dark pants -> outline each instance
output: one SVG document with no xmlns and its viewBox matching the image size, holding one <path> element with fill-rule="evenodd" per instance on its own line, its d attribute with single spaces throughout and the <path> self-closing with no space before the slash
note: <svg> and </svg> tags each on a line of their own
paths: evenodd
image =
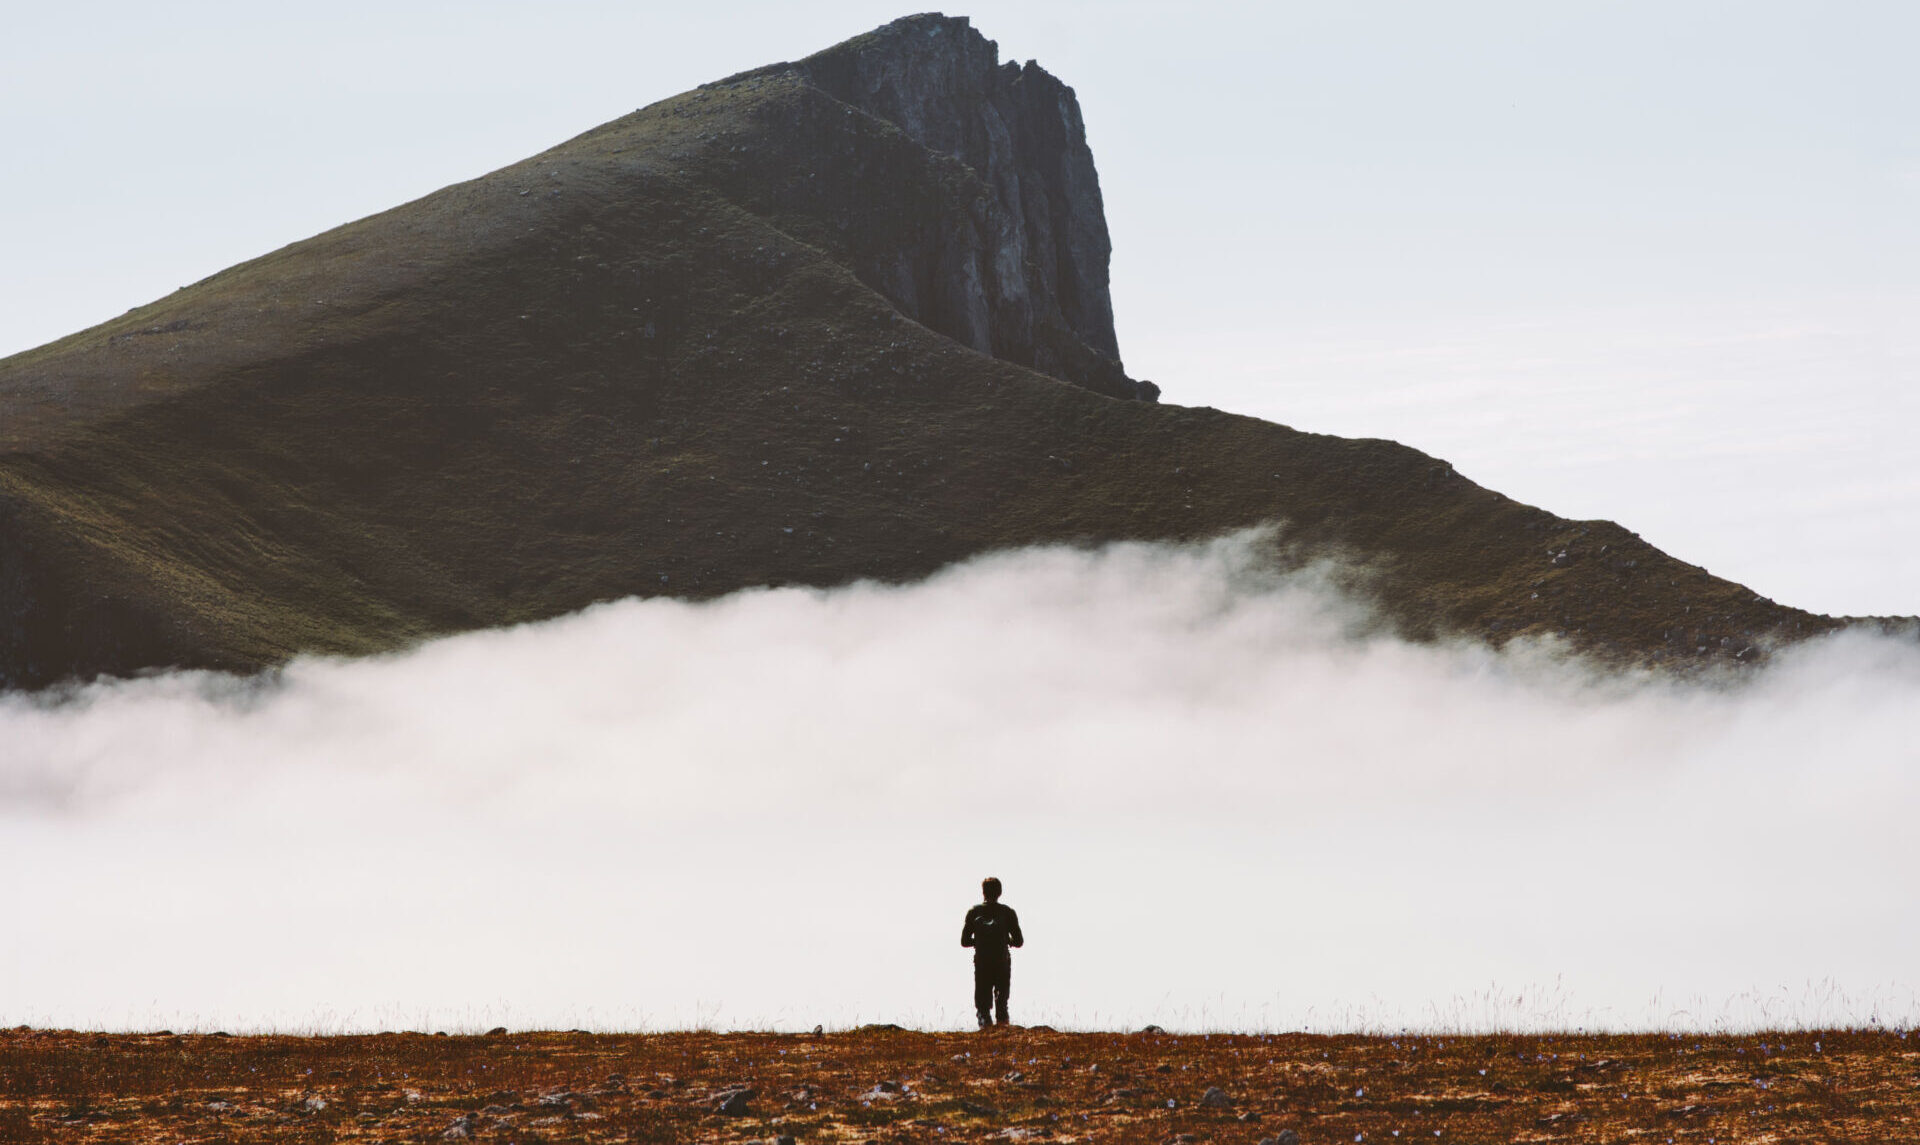
<svg viewBox="0 0 1920 1145">
<path fill-rule="evenodd" d="M 977 951 L 974 959 L 975 993 L 974 999 L 979 1024 L 984 1027 L 994 1020 L 1003 1025 L 1009 1022 L 1008 1008 L 1011 962 L 1009 954 Z"/>
</svg>

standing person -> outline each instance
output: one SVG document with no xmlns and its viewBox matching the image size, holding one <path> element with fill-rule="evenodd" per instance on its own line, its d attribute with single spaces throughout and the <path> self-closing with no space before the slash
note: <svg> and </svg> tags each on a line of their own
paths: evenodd
<svg viewBox="0 0 1920 1145">
<path fill-rule="evenodd" d="M 989 877 L 982 881 L 983 902 L 967 911 L 960 945 L 974 949 L 975 1003 L 979 1027 L 985 1029 L 994 1024 L 1008 1025 L 1008 997 L 1011 963 L 1010 948 L 1022 947 L 1024 941 L 1016 912 L 998 901 L 1003 888 L 997 878 Z"/>
</svg>

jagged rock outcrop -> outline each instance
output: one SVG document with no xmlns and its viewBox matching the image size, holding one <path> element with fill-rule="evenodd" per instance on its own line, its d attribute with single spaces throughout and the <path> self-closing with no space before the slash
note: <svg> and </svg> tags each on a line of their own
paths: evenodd
<svg viewBox="0 0 1920 1145">
<path fill-rule="evenodd" d="M 997 45 L 973 28 L 967 18 L 925 14 L 907 17 L 795 63 L 778 64 L 736 76 L 715 87 L 788 74 L 894 127 L 925 148 L 960 162 L 978 179 L 983 193 L 962 213 L 935 221 L 858 260 L 856 270 L 905 314 L 983 353 L 1040 370 L 1112 396 L 1154 399 L 1158 387 L 1127 378 L 1121 366 L 1109 287 L 1110 242 L 1098 178 L 1075 92 L 1036 63 L 999 62 Z"/>
</svg>

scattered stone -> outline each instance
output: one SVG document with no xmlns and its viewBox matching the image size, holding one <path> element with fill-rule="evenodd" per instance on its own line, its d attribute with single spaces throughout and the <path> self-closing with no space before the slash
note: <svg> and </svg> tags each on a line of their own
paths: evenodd
<svg viewBox="0 0 1920 1145">
<path fill-rule="evenodd" d="M 1143 1034 L 1163 1034 L 1167 1031 L 1157 1025 L 1153 1024 L 1148 1024 L 1137 1032 Z"/>
<path fill-rule="evenodd" d="M 505 1036 L 508 1032 L 507 1028 L 503 1026 L 498 1026 L 487 1031 L 487 1036 L 491 1037 L 496 1036 Z"/>
<path fill-rule="evenodd" d="M 570 1116 L 594 1109 L 594 1102 L 588 1095 L 561 1090 L 542 1095 L 537 1101 L 538 1106 L 546 1110 L 560 1112 Z"/>
<path fill-rule="evenodd" d="M 728 1116 L 745 1116 L 752 1112 L 750 1105 L 751 1100 L 757 1095 L 757 1091 L 749 1087 L 739 1087 L 722 1091 L 715 1095 L 716 1109 L 720 1114 Z"/>
<path fill-rule="evenodd" d="M 461 1140 L 471 1137 L 478 1125 L 478 1115 L 471 1113 L 466 1113 L 454 1121 L 441 1135 L 442 1139 L 455 1140 Z"/>
<path fill-rule="evenodd" d="M 1233 1101 L 1225 1091 L 1218 1087 L 1209 1087 L 1202 1096 L 1200 1104 L 1203 1108 L 1218 1109 L 1232 1108 Z"/>
<path fill-rule="evenodd" d="M 1299 1136 L 1295 1130 L 1289 1128 L 1281 1130 L 1276 1136 L 1261 1139 L 1258 1145 L 1299 1145 Z"/>
</svg>

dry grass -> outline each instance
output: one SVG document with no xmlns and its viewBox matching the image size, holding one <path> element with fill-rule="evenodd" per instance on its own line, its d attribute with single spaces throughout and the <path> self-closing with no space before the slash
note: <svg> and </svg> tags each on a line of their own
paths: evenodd
<svg viewBox="0 0 1920 1145">
<path fill-rule="evenodd" d="M 523 1033 L 478 1038 L 396 1034 L 313 1038 L 88 1034 L 20 1029 L 0 1035 L 0 1141 L 120 1142 L 367 1141 L 631 1142 L 1047 1140 L 1258 1142 L 1292 1129 L 1302 1142 L 1415 1141 L 1885 1142 L 1920 1138 L 1920 1043 L 1896 1033 L 1805 1032 L 1704 1037 L 1666 1035 L 1418 1037 L 1064 1034 L 1041 1028 L 981 1034 L 929 1034 L 871 1027 L 831 1035 Z M 726 1092 L 750 1088 L 744 1112 L 720 1112 Z M 1217 1086 L 1228 1102 L 1216 1108 L 1203 1100 Z"/>
</svg>

